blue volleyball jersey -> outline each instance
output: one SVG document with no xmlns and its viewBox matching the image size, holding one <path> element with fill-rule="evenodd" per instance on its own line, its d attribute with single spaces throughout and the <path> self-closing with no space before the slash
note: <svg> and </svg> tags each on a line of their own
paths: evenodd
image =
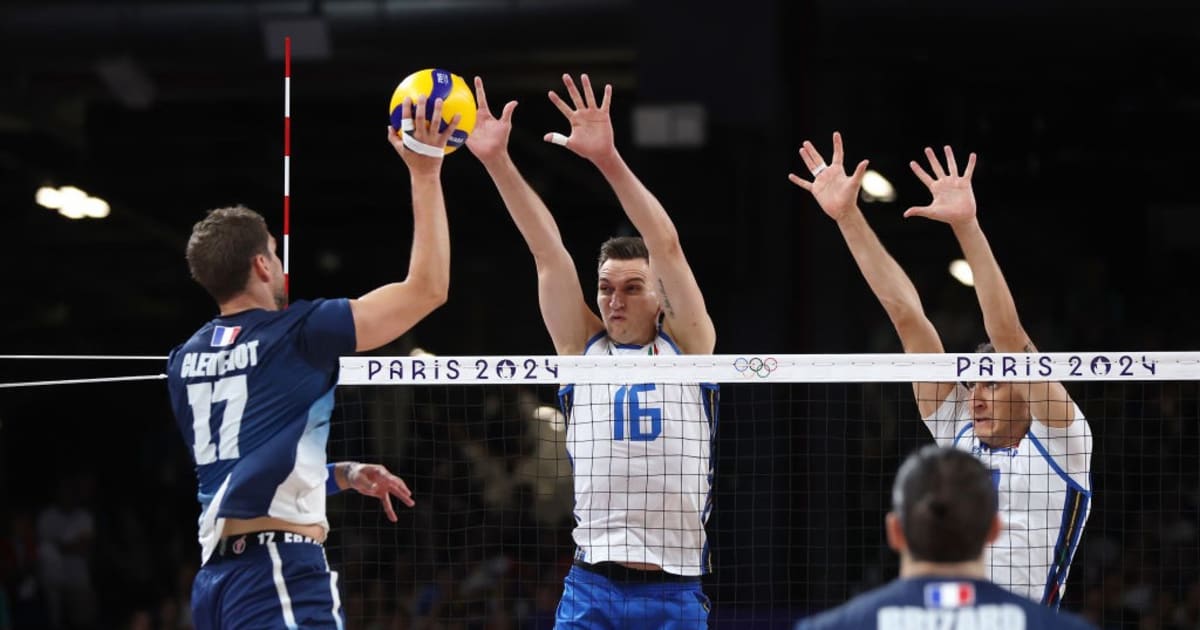
<svg viewBox="0 0 1200 630">
<path fill-rule="evenodd" d="M 214 319 L 199 329 L 188 341 L 172 350 L 167 362 L 168 387 L 177 424 L 196 464 L 201 509 L 199 532 L 203 563 L 207 561 L 221 536 L 226 518 L 274 517 L 297 524 L 318 524 L 328 529 L 325 513 L 326 447 L 340 356 L 355 351 L 356 336 L 348 299 L 299 301 L 280 311 L 256 309 Z"/>
<path fill-rule="evenodd" d="M 931 630 L 943 628 L 982 630 L 1048 630 L 1055 629 L 1072 630 L 1094 628 L 1081 618 L 1043 606 L 1024 597 L 1007 591 L 987 580 L 944 577 L 918 577 L 895 580 L 889 584 L 856 597 L 842 606 L 797 623 L 796 630 Z"/>
</svg>

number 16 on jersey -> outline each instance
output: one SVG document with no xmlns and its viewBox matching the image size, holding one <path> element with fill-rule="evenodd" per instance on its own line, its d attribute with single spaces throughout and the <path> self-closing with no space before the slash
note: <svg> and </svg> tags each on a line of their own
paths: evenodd
<svg viewBox="0 0 1200 630">
<path fill-rule="evenodd" d="M 613 402 L 614 407 L 613 420 L 613 440 L 618 441 L 626 439 L 633 441 L 652 441 L 658 438 L 662 429 L 662 410 L 654 407 L 642 407 L 639 394 L 655 391 L 657 387 L 653 384 L 625 385 L 616 390 Z M 643 432 L 643 420 L 648 420 L 650 425 L 649 432 Z M 628 431 L 625 429 L 628 422 Z"/>
</svg>

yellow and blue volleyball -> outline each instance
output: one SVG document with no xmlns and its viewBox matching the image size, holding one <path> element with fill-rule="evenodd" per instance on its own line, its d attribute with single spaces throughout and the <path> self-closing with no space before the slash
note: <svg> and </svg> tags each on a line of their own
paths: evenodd
<svg viewBox="0 0 1200 630">
<path fill-rule="evenodd" d="M 446 154 L 452 153 L 465 142 L 475 125 L 477 108 L 473 92 L 465 80 L 460 76 L 441 69 L 425 69 L 413 73 L 402 80 L 393 93 L 389 109 L 391 125 L 394 129 L 401 129 L 402 113 L 401 106 L 405 97 L 410 97 L 415 116 L 415 109 L 418 96 L 423 95 L 428 98 L 424 114 L 425 120 L 432 120 L 434 101 L 439 98 L 443 100 L 440 129 L 444 130 L 455 114 L 461 115 L 460 122 L 448 141 L 445 151 Z"/>
</svg>

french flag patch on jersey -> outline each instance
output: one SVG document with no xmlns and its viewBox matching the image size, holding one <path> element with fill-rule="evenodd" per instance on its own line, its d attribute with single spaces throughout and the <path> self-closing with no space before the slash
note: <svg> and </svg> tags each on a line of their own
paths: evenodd
<svg viewBox="0 0 1200 630">
<path fill-rule="evenodd" d="M 940 582 L 927 584 L 924 591 L 925 608 L 954 608 L 972 606 L 975 602 L 975 589 L 973 584 L 969 582 Z"/>
<path fill-rule="evenodd" d="M 224 347 L 233 345 L 241 329 L 240 326 L 229 327 L 223 326 L 215 326 L 210 346 L 215 347 Z"/>
</svg>

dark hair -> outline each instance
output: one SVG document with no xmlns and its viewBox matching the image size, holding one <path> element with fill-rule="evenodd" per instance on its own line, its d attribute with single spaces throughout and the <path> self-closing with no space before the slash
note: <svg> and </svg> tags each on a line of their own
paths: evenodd
<svg viewBox="0 0 1200 630">
<path fill-rule="evenodd" d="M 269 255 L 269 233 L 264 218 L 256 212 L 242 205 L 211 210 L 206 217 L 194 225 L 186 250 L 186 255 L 191 275 L 217 302 L 224 302 L 244 290 L 249 277 L 253 258 L 258 254 Z"/>
<path fill-rule="evenodd" d="M 909 456 L 898 472 L 893 487 L 893 511 L 898 515 L 911 556 L 919 561 L 950 563 L 974 560 L 981 554 L 998 508 L 998 496 L 989 471 L 972 455 L 958 449 L 929 445 Z"/>
<path fill-rule="evenodd" d="M 610 238 L 601 245 L 600 250 L 598 266 L 603 265 L 608 259 L 623 260 L 644 259 L 649 261 L 649 252 L 641 236 L 619 236 Z"/>
</svg>

